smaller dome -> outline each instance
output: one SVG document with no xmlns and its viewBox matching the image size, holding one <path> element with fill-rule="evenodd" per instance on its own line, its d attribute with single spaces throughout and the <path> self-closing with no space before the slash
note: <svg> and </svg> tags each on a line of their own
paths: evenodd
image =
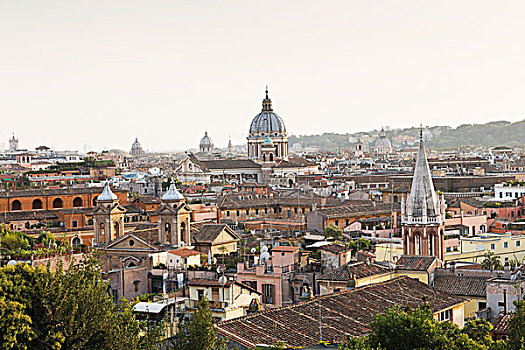
<svg viewBox="0 0 525 350">
<path fill-rule="evenodd" d="M 264 144 L 270 145 L 274 144 L 273 143 L 270 137 L 268 136 L 267 135 L 264 141 Z"/>
<path fill-rule="evenodd" d="M 143 150 L 142 146 L 138 140 L 138 138 L 136 138 L 132 145 L 130 154 L 131 153 L 133 155 L 142 155 L 144 151 Z"/>
<path fill-rule="evenodd" d="M 177 190 L 175 185 L 172 181 L 168 190 L 162 197 L 162 201 L 179 201 L 184 199 L 184 196 Z"/>
<path fill-rule="evenodd" d="M 375 148 L 377 153 L 381 154 L 385 154 L 393 152 L 392 151 L 392 145 L 389 139 L 387 138 L 386 137 L 386 133 L 383 128 L 380 133 L 380 136 L 375 143 Z"/>
<path fill-rule="evenodd" d="M 207 131 L 206 131 L 204 136 L 200 141 L 199 147 L 201 152 L 209 152 L 212 148 L 213 150 L 214 145 L 212 140 L 208 135 Z"/>
<path fill-rule="evenodd" d="M 112 191 L 110 187 L 109 182 L 106 182 L 105 186 L 101 194 L 97 197 L 97 201 L 100 202 L 110 201 L 114 201 L 118 199 L 117 195 L 115 195 Z"/>
</svg>

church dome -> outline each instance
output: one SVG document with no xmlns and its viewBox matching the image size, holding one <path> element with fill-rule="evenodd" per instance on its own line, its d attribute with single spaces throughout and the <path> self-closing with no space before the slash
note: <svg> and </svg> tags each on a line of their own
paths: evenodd
<svg viewBox="0 0 525 350">
<path fill-rule="evenodd" d="M 266 90 L 266 96 L 263 102 L 263 107 L 261 113 L 257 114 L 252 121 L 250 126 L 249 135 L 269 134 L 273 135 L 278 134 L 286 134 L 286 131 L 284 123 L 280 116 L 273 112 L 271 99 L 269 99 L 268 94 L 268 90 Z"/>
<path fill-rule="evenodd" d="M 390 141 L 386 136 L 384 129 L 382 129 L 380 135 L 378 139 L 375 143 L 375 148 L 377 152 L 381 154 L 390 153 L 392 152 L 392 145 Z"/>
<path fill-rule="evenodd" d="M 199 147 L 202 153 L 203 152 L 209 152 L 212 148 L 213 150 L 213 142 L 209 136 L 208 135 L 206 130 L 204 137 L 200 140 L 200 142 Z"/>
<path fill-rule="evenodd" d="M 144 152 L 143 151 L 142 147 L 138 139 L 137 137 L 132 145 L 130 154 L 131 153 L 133 155 L 140 155 Z"/>
</svg>

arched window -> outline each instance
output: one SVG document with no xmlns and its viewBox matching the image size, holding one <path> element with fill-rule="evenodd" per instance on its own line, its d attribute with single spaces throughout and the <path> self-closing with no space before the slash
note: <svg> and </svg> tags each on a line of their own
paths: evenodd
<svg viewBox="0 0 525 350">
<path fill-rule="evenodd" d="M 263 154 L 263 162 L 266 162 L 266 154 Z"/>
<path fill-rule="evenodd" d="M 100 222 L 99 227 L 99 231 L 101 235 L 104 235 L 105 233 L 105 226 L 104 222 Z"/>
<path fill-rule="evenodd" d="M 73 203 L 73 207 L 82 207 L 83 205 L 83 201 L 81 197 L 76 197 L 75 199 L 74 197 Z"/>
<path fill-rule="evenodd" d="M 55 198 L 52 203 L 52 207 L 55 208 L 63 208 L 63 200 L 60 198 Z"/>
<path fill-rule="evenodd" d="M 274 156 L 273 153 L 270 153 L 269 158 L 270 161 L 273 161 L 274 160 Z"/>
<path fill-rule="evenodd" d="M 42 209 L 43 207 L 42 200 L 38 199 L 34 199 L 32 203 L 32 209 Z"/>
<path fill-rule="evenodd" d="M 119 237 L 120 233 L 120 225 L 118 221 L 115 221 L 114 223 L 114 227 L 115 237 Z"/>
<path fill-rule="evenodd" d="M 96 196 L 93 198 L 92 205 L 95 206 L 96 206 L 96 203 L 98 196 Z"/>
<path fill-rule="evenodd" d="M 20 201 L 18 200 L 14 200 L 11 205 L 11 210 L 15 211 L 19 211 L 22 210 L 22 205 Z"/>
<path fill-rule="evenodd" d="M 184 240 L 185 235 L 186 231 L 186 223 L 184 222 L 182 222 L 180 228 L 180 242 L 183 242 Z M 186 242 L 184 243 L 188 243 L 190 242 Z"/>
<path fill-rule="evenodd" d="M 79 237 L 74 237 L 71 242 L 72 246 L 77 247 L 81 245 L 81 241 Z"/>
</svg>

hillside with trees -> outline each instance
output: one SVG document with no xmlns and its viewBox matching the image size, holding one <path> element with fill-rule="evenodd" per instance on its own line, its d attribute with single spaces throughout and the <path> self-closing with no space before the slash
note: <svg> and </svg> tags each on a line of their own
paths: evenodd
<svg viewBox="0 0 525 350">
<path fill-rule="evenodd" d="M 490 147 L 502 145 L 511 146 L 521 146 L 525 145 L 523 137 L 525 134 L 525 120 L 513 123 L 506 121 L 497 121 L 484 124 L 466 124 L 453 128 L 446 126 L 432 126 L 425 129 L 433 135 L 426 141 L 429 147 L 442 149 L 451 148 L 455 148 L 468 145 L 475 147 Z M 292 147 L 295 143 L 299 143 L 303 148 L 308 147 L 317 147 L 323 151 L 335 151 L 352 147 L 354 143 L 348 140 L 353 139 L 361 138 L 365 135 L 375 136 L 379 133 L 379 129 L 368 132 L 360 132 L 349 134 L 325 133 L 321 135 L 292 135 L 289 139 L 289 143 Z M 386 130 L 386 135 L 391 141 L 394 137 L 405 136 L 409 136 L 417 139 L 419 132 L 419 127 L 411 127 L 413 128 L 395 129 Z"/>
</svg>

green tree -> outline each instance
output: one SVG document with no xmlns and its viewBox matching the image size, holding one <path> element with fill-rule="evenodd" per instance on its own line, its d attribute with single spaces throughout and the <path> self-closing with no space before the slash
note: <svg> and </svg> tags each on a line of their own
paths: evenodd
<svg viewBox="0 0 525 350">
<path fill-rule="evenodd" d="M 509 324 L 508 350 L 518 350 L 525 349 L 525 299 L 519 300 L 513 302 L 516 308 L 510 319 Z"/>
<path fill-rule="evenodd" d="M 173 342 L 174 349 L 179 350 L 221 350 L 225 348 L 224 342 L 220 339 L 218 337 L 213 318 L 209 305 L 208 299 L 205 297 L 197 304 L 197 309 L 189 320 L 179 325 L 179 330 Z"/>
<path fill-rule="evenodd" d="M 490 252 L 487 252 L 483 255 L 484 259 L 481 264 L 483 269 L 488 270 L 499 270 L 503 269 L 503 265 L 501 264 L 500 257 L 494 254 L 496 253 L 492 252 L 488 251 Z"/>
<path fill-rule="evenodd" d="M 25 264 L 4 267 L 0 269 L 0 300 L 12 309 L 18 310 L 19 319 L 15 320 L 20 323 L 23 333 L 17 339 L 16 347 L 10 347 L 12 336 L 2 338 L 2 347 L 8 349 L 12 348 L 21 349 L 124 349 L 128 350 L 145 349 L 156 349 L 159 342 L 162 325 L 153 326 L 137 321 L 131 310 L 131 304 L 125 301 L 117 305 L 107 293 L 108 283 L 102 280 L 99 267 L 96 261 L 92 258 L 79 265 L 72 267 L 65 273 L 59 268 L 56 272 L 40 267 L 35 267 Z"/>
<path fill-rule="evenodd" d="M 455 350 L 492 350 L 501 349 L 501 343 L 493 343 L 489 333 L 492 327 L 489 323 L 483 320 L 469 321 L 462 330 L 450 322 L 439 322 L 435 320 L 431 309 L 427 304 L 413 310 L 403 309 L 396 306 L 376 316 L 370 324 L 371 332 L 366 336 L 350 340 L 339 349 L 354 350 L 360 349 L 377 350 L 381 349 L 388 350 L 392 349 L 417 350 L 436 350 L 440 349 Z"/>
<path fill-rule="evenodd" d="M 343 233 L 342 229 L 337 226 L 333 225 L 332 225 L 325 227 L 323 231 L 323 235 L 328 239 L 328 238 L 332 238 L 338 240 L 342 239 L 343 235 Z"/>
<path fill-rule="evenodd" d="M 354 255 L 357 251 L 365 250 L 363 251 L 371 251 L 374 249 L 372 244 L 371 244 L 369 240 L 362 238 L 360 238 L 351 242 L 350 243 L 350 247 L 352 251 Z"/>
</svg>

